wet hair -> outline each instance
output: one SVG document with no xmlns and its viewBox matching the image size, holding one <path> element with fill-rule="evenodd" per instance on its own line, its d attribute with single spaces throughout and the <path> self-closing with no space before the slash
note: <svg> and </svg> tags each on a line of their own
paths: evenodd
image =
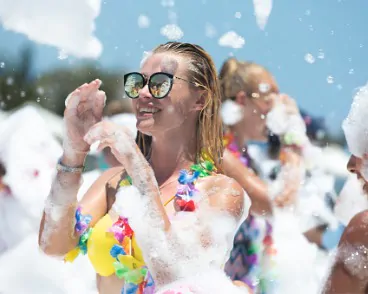
<svg viewBox="0 0 368 294">
<path fill-rule="evenodd" d="M 271 134 L 269 134 L 268 137 L 268 154 L 271 159 L 277 159 L 279 156 L 281 149 L 281 143 L 280 139 L 277 135 Z"/>
<path fill-rule="evenodd" d="M 300 113 L 306 125 L 307 133 L 307 135 L 311 140 L 316 141 L 321 141 L 324 139 L 327 132 L 327 128 L 325 123 L 325 119 L 322 117 L 318 117 L 310 115 L 309 113 L 303 110 L 300 110 Z"/>
<path fill-rule="evenodd" d="M 0 177 L 1 177 L 5 176 L 6 172 L 6 169 L 4 165 L 2 165 L 4 164 L 0 162 Z"/>
<path fill-rule="evenodd" d="M 233 57 L 226 60 L 223 64 L 220 70 L 219 76 L 221 88 L 222 98 L 223 100 L 230 99 L 234 100 L 236 95 L 241 91 L 244 91 L 246 95 L 250 98 L 256 98 L 260 97 L 260 85 L 262 77 L 265 74 L 272 76 L 270 72 L 265 68 L 257 63 L 251 62 L 245 62 L 239 61 Z M 268 91 L 264 91 L 263 94 L 267 94 L 276 91 L 270 87 Z"/>
<path fill-rule="evenodd" d="M 168 43 L 160 45 L 153 50 L 153 54 L 158 53 L 167 53 L 185 57 L 190 62 L 188 66 L 188 80 L 194 83 L 193 87 L 198 87 L 203 90 L 206 97 L 204 106 L 200 113 L 197 124 L 196 133 L 197 141 L 195 161 L 201 161 L 203 152 L 214 162 L 217 167 L 220 167 L 221 160 L 223 153 L 223 134 L 222 123 L 220 115 L 221 97 L 221 93 L 215 65 L 209 54 L 201 47 L 195 44 L 178 42 L 168 42 Z M 150 148 L 152 141 L 152 137 L 144 134 L 138 131 L 137 143 L 145 157 L 149 157 Z"/>
</svg>

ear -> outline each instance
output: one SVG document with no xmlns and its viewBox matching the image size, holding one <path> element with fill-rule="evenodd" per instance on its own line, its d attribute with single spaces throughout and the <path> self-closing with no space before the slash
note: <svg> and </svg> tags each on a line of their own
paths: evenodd
<svg viewBox="0 0 368 294">
<path fill-rule="evenodd" d="M 246 106 L 247 100 L 247 96 L 245 92 L 244 91 L 240 91 L 236 94 L 235 98 L 235 102 L 239 104 L 244 106 L 245 104 Z"/>
<path fill-rule="evenodd" d="M 198 93 L 198 97 L 193 107 L 193 110 L 197 111 L 201 111 L 204 107 L 206 102 L 206 96 L 207 96 L 205 91 L 201 91 Z"/>
</svg>

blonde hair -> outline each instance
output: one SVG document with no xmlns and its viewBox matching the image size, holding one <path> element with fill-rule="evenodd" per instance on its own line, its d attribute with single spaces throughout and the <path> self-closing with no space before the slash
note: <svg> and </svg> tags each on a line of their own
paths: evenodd
<svg viewBox="0 0 368 294">
<path fill-rule="evenodd" d="M 251 62 L 242 62 L 233 57 L 228 59 L 227 59 L 221 67 L 219 76 L 221 88 L 222 96 L 222 100 L 231 99 L 235 99 L 235 97 L 240 91 L 244 91 L 249 98 L 256 97 L 258 96 L 253 94 L 259 94 L 260 90 L 259 87 L 263 74 L 267 74 L 271 75 L 269 71 L 265 68 L 255 63 Z"/>
<path fill-rule="evenodd" d="M 196 86 L 204 90 L 206 97 L 204 106 L 200 113 L 197 124 L 196 132 L 197 142 L 195 159 L 197 162 L 204 159 L 202 154 L 206 154 L 206 158 L 214 162 L 216 167 L 220 168 L 221 159 L 223 154 L 223 134 L 222 123 L 220 115 L 221 97 L 221 92 L 216 70 L 213 60 L 207 52 L 201 47 L 195 44 L 176 42 L 168 42 L 168 43 L 160 45 L 154 49 L 153 54 L 158 53 L 168 53 L 186 57 L 190 63 L 188 67 L 188 79 L 196 84 Z M 152 141 L 152 137 L 142 134 L 144 133 L 138 132 L 137 143 L 145 157 L 149 157 L 150 148 Z"/>
</svg>

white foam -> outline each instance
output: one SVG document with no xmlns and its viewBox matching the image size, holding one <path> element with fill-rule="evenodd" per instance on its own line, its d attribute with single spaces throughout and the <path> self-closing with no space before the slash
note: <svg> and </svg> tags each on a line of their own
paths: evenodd
<svg viewBox="0 0 368 294">
<path fill-rule="evenodd" d="M 63 50 L 69 54 L 75 55 L 77 57 L 98 58 L 102 51 L 102 45 L 98 39 L 94 36 L 95 27 L 94 22 L 95 18 L 99 15 L 101 2 L 100 0 L 81 0 L 77 1 L 69 0 L 60 1 L 52 0 L 48 1 L 44 0 L 36 0 L 32 1 L 22 0 L 0 0 L 0 21 L 5 29 L 24 34 L 30 39 L 36 42 L 53 46 Z"/>
<path fill-rule="evenodd" d="M 147 15 L 142 14 L 140 16 L 139 14 L 138 20 L 138 24 L 139 28 L 148 28 L 150 25 L 150 20 Z"/>
<path fill-rule="evenodd" d="M 243 109 L 240 105 L 233 101 L 229 99 L 222 103 L 221 108 L 221 116 L 224 124 L 227 125 L 234 125 L 241 121 L 243 117 Z"/>
<path fill-rule="evenodd" d="M 182 30 L 178 25 L 174 24 L 168 24 L 164 26 L 160 29 L 160 31 L 161 35 L 165 36 L 167 39 L 175 41 L 180 39 L 183 38 L 184 34 Z"/>
<path fill-rule="evenodd" d="M 256 17 L 257 24 L 260 29 L 264 30 L 268 21 L 270 15 L 272 10 L 273 2 L 272 0 L 253 0 L 254 9 L 254 13 Z"/>
<path fill-rule="evenodd" d="M 135 115 L 133 114 L 128 113 L 125 113 L 121 114 L 117 114 L 104 119 L 111 121 L 116 124 L 127 128 L 127 129 L 131 134 L 134 139 L 135 139 L 137 132 L 136 124 L 137 120 Z"/>
<path fill-rule="evenodd" d="M 345 183 L 343 188 L 340 193 L 339 197 L 337 199 L 336 204 L 334 210 L 335 214 L 341 223 L 347 225 L 354 216 L 358 213 L 364 210 L 368 209 L 368 200 L 362 188 L 361 184 L 355 175 L 350 175 Z"/>
<path fill-rule="evenodd" d="M 56 171 L 55 167 L 58 159 L 62 153 L 61 146 L 53 136 L 48 128 L 46 123 L 42 118 L 36 109 L 31 106 L 27 106 L 15 112 L 2 123 L 0 129 L 0 156 L 6 168 L 6 174 L 3 180 L 11 188 L 13 196 L 30 216 L 40 216 L 44 201 L 49 193 L 52 181 Z"/>
<path fill-rule="evenodd" d="M 214 38 L 217 34 L 216 28 L 211 24 L 210 23 L 206 23 L 205 28 L 205 35 L 209 38 Z"/>
<path fill-rule="evenodd" d="M 321 264 L 323 257 L 319 255 L 317 246 L 308 242 L 300 232 L 297 219 L 293 212 L 283 209 L 282 210 L 276 209 L 274 212 L 273 233 L 274 245 L 277 251 L 277 253 L 272 260 L 275 264 L 274 265 L 273 273 L 276 280 L 275 287 L 270 293 L 294 294 L 297 288 L 299 293 L 304 294 L 317 293 L 323 277 L 319 272 L 326 273 L 328 268 L 328 262 L 324 263 L 319 271 L 316 270 L 316 264 Z"/>
<path fill-rule="evenodd" d="M 363 158 L 363 154 L 368 153 L 368 125 L 367 121 L 368 111 L 368 83 L 361 88 L 357 93 L 354 98 L 348 115 L 343 122 L 342 126 L 350 152 L 356 156 Z"/>
<path fill-rule="evenodd" d="M 197 210 L 193 212 L 178 212 L 171 219 L 171 226 L 169 231 L 165 231 L 160 213 L 154 205 L 150 204 L 148 195 L 142 195 L 136 187 L 122 187 L 119 191 L 113 208 L 118 214 L 129 218 L 129 223 L 135 232 L 138 243 L 143 253 L 145 261 L 155 281 L 159 293 L 165 289 L 177 289 L 184 285 L 199 288 L 197 293 L 219 293 L 221 285 L 226 285 L 227 293 L 245 293 L 238 290 L 224 274 L 222 267 L 229 255 L 235 233 L 240 224 L 248 214 L 250 203 L 249 196 L 245 195 L 244 217 L 238 222 L 227 213 L 215 210 L 208 205 L 207 201 L 201 201 Z M 196 277 L 203 274 L 203 279 L 213 277 L 213 273 L 218 275 L 220 279 L 212 283 L 198 283 Z M 218 288 L 215 292 L 208 289 Z"/>
<path fill-rule="evenodd" d="M 33 293 L 46 294 L 50 293 L 57 294 L 97 294 L 98 292 L 96 288 L 95 273 L 92 267 L 87 259 L 78 259 L 72 264 L 66 264 L 62 261 L 47 256 L 39 250 L 37 242 L 38 235 L 36 232 L 24 238 L 19 245 L 15 246 L 11 250 L 0 256 L 0 292 L 4 294 L 25 293 Z"/>
<path fill-rule="evenodd" d="M 358 278 L 359 280 L 366 281 L 368 277 L 368 249 L 365 245 L 361 244 L 362 245 L 355 244 L 353 245 L 349 243 L 344 243 L 340 248 L 339 253 L 337 257 L 340 261 L 344 263 L 344 268 L 353 276 Z M 366 222 L 365 226 L 366 228 L 368 224 Z"/>
<path fill-rule="evenodd" d="M 222 35 L 218 41 L 218 43 L 220 46 L 233 48 L 235 49 L 239 49 L 243 47 L 245 43 L 245 42 L 244 38 L 239 35 L 234 31 L 228 31 L 228 32 Z"/>
<path fill-rule="evenodd" d="M 312 54 L 308 53 L 307 53 L 304 58 L 306 62 L 311 64 L 315 63 L 315 58 Z"/>
<path fill-rule="evenodd" d="M 164 7 L 174 7 L 175 3 L 175 1 L 173 0 L 161 0 L 161 5 Z"/>
<path fill-rule="evenodd" d="M 328 76 L 327 76 L 326 80 L 328 84 L 333 84 L 334 82 L 334 77 L 330 75 Z"/>
</svg>

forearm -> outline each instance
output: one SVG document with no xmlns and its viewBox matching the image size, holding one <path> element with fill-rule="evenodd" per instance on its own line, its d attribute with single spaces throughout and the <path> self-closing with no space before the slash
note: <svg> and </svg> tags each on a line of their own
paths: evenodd
<svg viewBox="0 0 368 294">
<path fill-rule="evenodd" d="M 131 178 L 133 184 L 138 190 L 143 200 L 150 209 L 150 217 L 155 219 L 160 222 L 161 222 L 165 229 L 168 229 L 170 226 L 169 218 L 161 201 L 160 192 L 154 173 L 148 162 L 140 151 L 137 145 L 134 143 L 127 151 L 123 164 L 127 172 Z"/>
<path fill-rule="evenodd" d="M 249 196 L 252 201 L 251 211 L 261 215 L 272 215 L 272 204 L 270 199 L 268 195 L 268 186 L 254 175 L 254 176 L 245 175 L 240 181 L 238 181 Z"/>
<path fill-rule="evenodd" d="M 77 193 L 79 189 L 81 181 L 81 173 L 74 173 L 58 171 L 51 188 L 50 193 L 46 201 L 43 215 L 40 226 L 39 235 L 39 244 L 42 250 L 47 254 L 59 256 L 65 254 L 76 246 L 79 238 L 75 233 L 75 214 L 77 206 Z M 85 154 L 71 156 L 64 154 L 62 158 L 62 163 L 67 166 L 82 166 L 85 158 Z"/>
</svg>

